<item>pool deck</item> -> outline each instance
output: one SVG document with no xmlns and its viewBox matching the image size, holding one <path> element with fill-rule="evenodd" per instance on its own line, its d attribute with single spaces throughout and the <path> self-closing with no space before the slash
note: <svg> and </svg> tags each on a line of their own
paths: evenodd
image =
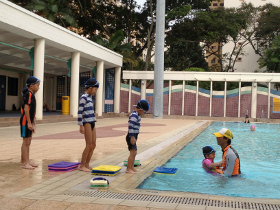
<svg viewBox="0 0 280 210">
<path fill-rule="evenodd" d="M 89 181 L 96 176 L 76 170 L 69 172 L 48 172 L 48 165 L 54 163 L 62 161 L 79 162 L 85 145 L 83 136 L 79 133 L 76 121 L 47 123 L 48 124 L 38 124 L 37 129 L 32 141 L 30 156 L 34 162 L 39 163 L 39 167 L 33 170 L 20 169 L 20 150 L 22 141 L 20 137 L 19 126 L 0 127 L 0 140 L 1 144 L 0 151 L 0 209 L 65 209 L 69 210 L 74 209 L 181 209 L 197 210 L 231 209 L 247 209 L 242 205 L 254 203 L 270 205 L 280 205 L 280 200 L 272 199 L 255 199 L 228 197 L 193 193 L 156 191 L 135 189 L 158 166 L 162 165 L 209 125 L 212 121 L 206 120 L 178 119 L 161 119 L 143 118 L 138 143 L 138 154 L 136 159 L 140 159 L 142 164 L 135 175 L 125 173 L 123 162 L 129 154 L 125 140 L 125 136 L 127 132 L 127 117 L 101 118 L 97 123 L 97 145 L 92 158 L 91 167 L 102 165 L 118 165 L 123 167 L 118 175 L 111 177 L 106 177 L 110 182 L 109 188 L 100 190 L 90 189 Z M 231 203 L 240 203 L 239 208 Z"/>
</svg>

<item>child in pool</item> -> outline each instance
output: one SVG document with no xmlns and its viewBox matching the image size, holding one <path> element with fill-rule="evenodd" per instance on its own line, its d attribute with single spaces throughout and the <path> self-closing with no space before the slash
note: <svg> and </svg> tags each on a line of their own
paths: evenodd
<svg viewBox="0 0 280 210">
<path fill-rule="evenodd" d="M 253 125 L 251 125 L 250 129 L 252 130 L 250 131 L 255 131 L 255 126 Z"/>
<path fill-rule="evenodd" d="M 202 148 L 203 154 L 205 158 L 202 162 L 202 166 L 207 172 L 214 173 L 219 173 L 219 169 L 222 165 L 223 164 L 223 160 L 219 162 L 215 163 L 214 164 L 215 153 L 216 151 L 210 146 L 206 146 Z"/>
</svg>

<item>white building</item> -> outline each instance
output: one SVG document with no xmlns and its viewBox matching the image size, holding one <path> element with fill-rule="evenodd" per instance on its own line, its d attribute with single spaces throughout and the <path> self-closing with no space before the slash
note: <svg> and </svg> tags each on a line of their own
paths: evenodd
<svg viewBox="0 0 280 210">
<path fill-rule="evenodd" d="M 253 48 L 250 44 L 247 44 L 243 49 L 244 55 L 241 55 L 237 57 L 237 61 L 235 64 L 234 68 L 235 72 L 253 72 L 257 71 L 260 72 L 264 71 L 264 69 L 260 69 L 258 63 L 259 55 L 256 54 Z M 280 0 L 224 0 L 224 8 L 240 7 L 243 2 L 247 3 L 251 3 L 255 6 L 261 6 L 270 3 L 276 6 L 280 6 Z M 234 45 L 233 43 L 229 43 L 224 46 L 223 47 L 223 54 L 232 51 Z M 240 44 L 242 44 L 242 40 L 240 40 Z M 225 65 L 228 63 L 224 63 Z"/>
</svg>

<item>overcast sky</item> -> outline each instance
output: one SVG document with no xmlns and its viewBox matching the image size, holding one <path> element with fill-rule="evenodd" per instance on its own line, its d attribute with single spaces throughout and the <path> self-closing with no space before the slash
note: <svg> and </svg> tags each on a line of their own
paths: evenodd
<svg viewBox="0 0 280 210">
<path fill-rule="evenodd" d="M 143 6 L 143 4 L 147 1 L 145 0 L 136 0 L 136 1 L 139 5 Z"/>
</svg>

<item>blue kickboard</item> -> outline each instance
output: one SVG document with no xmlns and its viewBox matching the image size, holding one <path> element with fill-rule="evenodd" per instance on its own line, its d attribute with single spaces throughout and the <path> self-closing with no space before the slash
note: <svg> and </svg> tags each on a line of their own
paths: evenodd
<svg viewBox="0 0 280 210">
<path fill-rule="evenodd" d="M 66 168 L 78 166 L 80 163 L 81 162 L 68 162 L 62 161 L 60 162 L 48 165 L 48 167 L 56 168 L 58 169 L 62 168 L 64 169 Z"/>
<path fill-rule="evenodd" d="M 170 168 L 158 167 L 152 172 L 156 173 L 165 174 L 175 174 L 177 172 L 178 168 Z"/>
</svg>

